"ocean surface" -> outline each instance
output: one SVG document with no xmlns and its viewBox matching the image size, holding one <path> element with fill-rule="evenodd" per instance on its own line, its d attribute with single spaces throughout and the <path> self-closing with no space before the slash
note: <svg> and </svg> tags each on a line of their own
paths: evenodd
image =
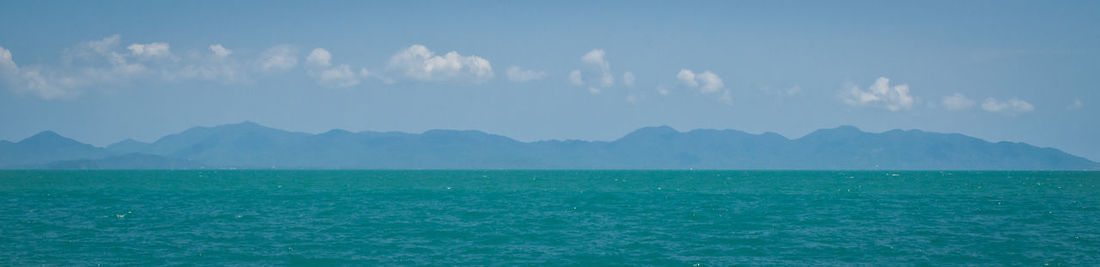
<svg viewBox="0 0 1100 267">
<path fill-rule="evenodd" d="M 0 265 L 312 265 L 569 265 L 622 264 L 704 266 L 743 264 L 816 265 L 849 264 L 1100 265 L 1100 172 L 676 171 L 217 171 L 0 171 Z"/>
</svg>

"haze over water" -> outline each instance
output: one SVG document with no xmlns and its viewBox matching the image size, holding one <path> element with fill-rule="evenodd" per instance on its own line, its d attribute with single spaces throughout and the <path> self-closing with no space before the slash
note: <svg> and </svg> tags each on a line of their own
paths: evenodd
<svg viewBox="0 0 1100 267">
<path fill-rule="evenodd" d="M 786 264 L 804 265 L 869 263 L 873 264 L 1078 265 L 1100 263 L 1100 173 L 1088 172 L 681 171 L 196 171 L 0 171 L 0 226 L 0 265 L 320 264 L 585 264 L 606 263 L 675 265 Z"/>
</svg>

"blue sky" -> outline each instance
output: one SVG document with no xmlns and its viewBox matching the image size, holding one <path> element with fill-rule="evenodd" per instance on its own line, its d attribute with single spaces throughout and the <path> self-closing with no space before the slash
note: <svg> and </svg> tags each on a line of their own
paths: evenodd
<svg viewBox="0 0 1100 267">
<path fill-rule="evenodd" d="M 906 2 L 876 1 L 567 2 L 471 1 L 396 2 L 182 1 L 173 2 L 3 1 L 0 12 L 0 139 L 16 141 L 45 129 L 100 146 L 128 138 L 147 141 L 192 127 L 251 121 L 282 129 L 316 133 L 333 129 L 418 132 L 430 129 L 475 129 L 524 140 L 559 139 L 611 140 L 641 126 L 668 125 L 681 130 L 701 128 L 736 129 L 757 133 L 773 131 L 794 139 L 817 129 L 850 124 L 871 132 L 898 128 L 962 133 L 993 141 L 1015 141 L 1053 147 L 1100 161 L 1100 125 L 1096 106 L 1100 101 L 1100 1 L 935 1 Z"/>
</svg>

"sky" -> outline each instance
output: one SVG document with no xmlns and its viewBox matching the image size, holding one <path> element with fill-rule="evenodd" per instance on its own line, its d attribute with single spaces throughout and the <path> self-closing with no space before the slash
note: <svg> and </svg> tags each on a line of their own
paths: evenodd
<svg viewBox="0 0 1100 267">
<path fill-rule="evenodd" d="M 1100 160 L 1100 93 L 1100 1 L 389 1 L 0 1 L 0 139 L 17 141 L 46 129 L 99 147 L 130 138 L 146 142 L 196 126 L 210 126 L 248 121 L 285 130 L 320 133 L 331 129 L 418 132 L 433 129 L 474 129 L 527 141 L 551 139 L 613 140 L 639 127 L 667 125 L 682 131 L 694 129 L 737 129 L 752 133 L 775 132 L 794 139 L 821 128 L 851 125 L 872 132 L 906 129 L 965 134 L 991 141 L 1023 142 Z"/>
</svg>

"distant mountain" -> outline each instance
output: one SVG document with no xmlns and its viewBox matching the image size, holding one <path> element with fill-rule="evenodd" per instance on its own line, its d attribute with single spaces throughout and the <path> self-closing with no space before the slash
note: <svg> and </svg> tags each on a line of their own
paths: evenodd
<svg viewBox="0 0 1100 267">
<path fill-rule="evenodd" d="M 0 140 L 0 167 L 13 168 L 27 167 L 38 164 L 56 161 L 102 158 L 111 154 L 100 148 L 63 137 L 53 131 L 44 131 L 15 143 Z"/>
<path fill-rule="evenodd" d="M 850 126 L 819 130 L 798 139 L 790 139 L 774 133 L 754 134 L 733 130 L 695 130 L 683 132 L 664 126 L 639 129 L 611 142 L 567 140 L 521 142 L 505 137 L 477 131 L 433 130 L 418 134 L 394 132 L 353 132 L 334 130 L 320 134 L 290 132 L 246 122 L 214 127 L 196 127 L 149 143 L 127 140 L 102 148 L 83 144 L 50 132 L 44 132 L 16 143 L 0 141 L 0 168 L 121 169 L 260 168 L 299 169 L 309 168 L 326 169 L 732 169 L 871 169 L 1096 170 L 1100 164 L 1050 148 L 1041 148 L 1022 143 L 1003 142 L 993 143 L 960 134 L 933 133 L 916 130 L 894 130 L 881 133 L 869 133 Z"/>
</svg>

